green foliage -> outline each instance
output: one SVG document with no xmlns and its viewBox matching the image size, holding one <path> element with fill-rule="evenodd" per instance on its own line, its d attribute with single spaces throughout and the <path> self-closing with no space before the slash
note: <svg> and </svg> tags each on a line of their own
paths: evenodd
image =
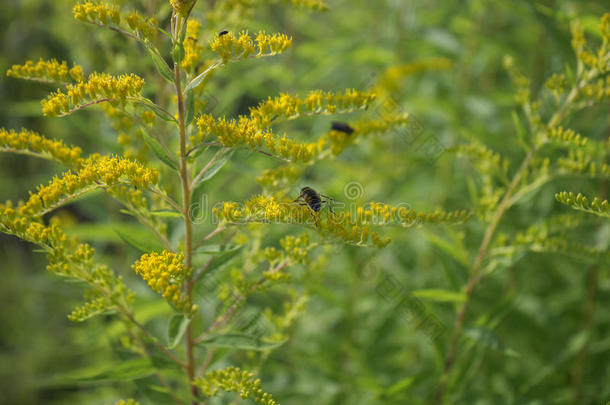
<svg viewBox="0 0 610 405">
<path fill-rule="evenodd" d="M 607 343 L 608 269 L 608 98 L 610 94 L 610 15 L 605 1 L 504 2 L 500 1 L 342 1 L 175 0 L 87 2 L 32 0 L 8 5 L 0 18 L 3 41 L 0 67 L 8 72 L 0 107 L 1 197 L 18 202 L 0 205 L 0 231 L 11 236 L 0 241 L 0 258 L 4 259 L 0 342 L 8 349 L 0 368 L 0 391 L 9 403 L 210 403 L 243 403 L 337 404 L 604 403 L 610 398 Z M 319 213 L 297 196 L 305 185 L 324 195 Z M 39 271 L 45 265 L 32 244 L 46 253 L 49 273 Z M 41 119 L 41 98 L 45 114 L 67 117 Z M 65 313 L 78 324 L 67 327 Z"/>
</svg>

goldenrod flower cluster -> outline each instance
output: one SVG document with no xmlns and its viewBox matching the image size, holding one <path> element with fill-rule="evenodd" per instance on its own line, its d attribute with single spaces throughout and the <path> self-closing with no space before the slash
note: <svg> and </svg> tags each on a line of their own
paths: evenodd
<svg viewBox="0 0 610 405">
<path fill-rule="evenodd" d="M 261 379 L 254 379 L 253 373 L 247 371 L 243 371 L 237 367 L 231 366 L 221 370 L 216 370 L 206 373 L 204 377 L 199 378 L 194 381 L 194 385 L 198 386 L 202 391 L 205 396 L 210 397 L 217 395 L 219 390 L 238 393 L 242 399 L 252 398 L 256 403 L 266 405 L 279 405 L 273 398 L 271 394 L 266 393 L 260 388 L 261 384 Z"/>
<path fill-rule="evenodd" d="M 588 143 L 588 138 L 582 136 L 571 129 L 565 129 L 561 126 L 557 127 L 551 128 L 548 134 L 551 140 L 567 144 L 571 144 L 577 146 L 584 146 Z"/>
<path fill-rule="evenodd" d="M 608 75 L 604 78 L 600 78 L 596 81 L 585 85 L 580 89 L 581 94 L 585 97 L 591 98 L 595 98 L 596 100 L 601 101 L 605 98 L 610 98 L 610 75 Z M 609 57 L 610 60 L 610 54 Z"/>
<path fill-rule="evenodd" d="M 558 159 L 557 163 L 559 167 L 569 172 L 587 174 L 591 176 L 610 176 L 610 165 L 604 162 L 599 162 L 593 161 L 589 153 L 588 153 L 580 149 L 576 151 L 570 150 L 569 156 L 565 158 L 563 157 Z"/>
<path fill-rule="evenodd" d="M 73 14 L 75 19 L 85 22 L 108 26 L 112 23 L 118 26 L 123 18 L 134 33 L 142 39 L 153 41 L 157 32 L 157 21 L 153 18 L 146 18 L 140 15 L 136 12 L 132 12 L 125 17 L 121 16 L 120 10 L 118 6 L 103 4 L 89 1 L 82 3 L 76 4 L 73 9 Z"/>
<path fill-rule="evenodd" d="M 143 79 L 134 74 L 122 75 L 117 77 L 104 73 L 92 73 L 88 78 L 86 82 L 80 82 L 74 85 L 67 85 L 65 93 L 59 90 L 55 93 L 51 94 L 48 98 L 42 101 L 42 107 L 44 115 L 51 116 L 64 116 L 69 114 L 76 110 L 87 106 L 93 104 L 106 101 L 125 103 L 128 98 L 136 98 L 141 97 L 141 93 L 144 83 Z"/>
<path fill-rule="evenodd" d="M 79 82 L 84 80 L 83 70 L 81 66 L 74 64 L 72 68 L 68 68 L 67 62 L 63 61 L 60 64 L 55 58 L 48 61 L 40 59 L 35 65 L 33 61 L 28 61 L 23 65 L 13 65 L 7 72 L 7 76 L 16 78 L 49 82 L 66 83 L 72 80 Z"/>
<path fill-rule="evenodd" d="M 508 167 L 509 162 L 503 158 L 500 154 L 490 149 L 485 145 L 475 141 L 471 143 L 463 145 L 457 145 L 447 148 L 446 151 L 465 155 L 470 157 L 477 168 L 482 173 L 488 174 L 495 172 L 506 170 Z"/>
<path fill-rule="evenodd" d="M 264 147 L 273 154 L 276 154 L 292 161 L 309 161 L 319 152 L 323 149 L 324 144 L 323 140 L 311 143 L 299 143 L 287 138 L 286 136 L 279 138 L 274 137 L 271 130 L 261 130 L 254 121 L 244 116 L 240 116 L 238 120 L 227 120 L 224 118 L 215 119 L 212 115 L 204 114 L 199 117 L 197 123 L 199 130 L 197 137 L 193 138 L 191 142 L 199 142 L 206 138 L 209 134 L 214 134 L 221 144 L 226 147 L 247 147 L 253 150 L 257 150 Z"/>
<path fill-rule="evenodd" d="M 146 18 L 142 16 L 136 12 L 130 12 L 125 19 L 132 30 L 142 38 L 144 38 L 152 42 L 155 38 L 157 31 L 157 27 L 158 25 L 156 19 L 152 18 Z"/>
<path fill-rule="evenodd" d="M 307 260 L 307 256 L 310 248 L 308 235 L 304 233 L 297 237 L 290 235 L 286 236 L 280 240 L 280 244 L 284 250 L 288 258 L 297 263 L 305 263 Z"/>
<path fill-rule="evenodd" d="M 114 186 L 122 182 L 141 188 L 145 188 L 157 182 L 160 174 L 154 169 L 146 168 L 137 162 L 115 157 L 103 157 L 95 156 L 86 160 L 77 172 L 68 171 L 61 177 L 56 177 L 46 186 L 40 186 L 35 194 L 31 194 L 29 200 L 19 209 L 23 214 L 40 215 L 94 188 Z"/>
<path fill-rule="evenodd" d="M 370 237 L 374 245 L 380 248 L 384 247 L 391 242 L 391 238 L 382 239 L 377 232 L 371 230 L 369 225 L 363 225 L 351 220 L 349 213 L 336 213 L 338 214 L 327 213 L 326 217 L 326 221 L 322 221 L 318 223 L 319 232 L 323 235 L 339 239 L 345 243 L 350 244 L 366 245 Z"/>
<path fill-rule="evenodd" d="M 76 322 L 81 322 L 86 320 L 96 315 L 100 314 L 104 312 L 108 309 L 107 301 L 105 297 L 99 297 L 87 302 L 82 306 L 76 307 L 68 317 L 69 320 Z"/>
<path fill-rule="evenodd" d="M 358 138 L 373 133 L 383 133 L 395 128 L 398 130 L 402 127 L 408 124 L 410 117 L 409 113 L 404 113 L 377 120 L 371 120 L 356 122 L 353 127 L 354 132 L 350 133 L 334 130 L 329 131 L 326 135 L 326 137 L 329 141 L 331 152 L 335 155 L 339 154 L 348 146 Z"/>
<path fill-rule="evenodd" d="M 258 33 L 254 41 L 246 31 L 240 33 L 238 39 L 230 32 L 223 35 L 218 34 L 210 44 L 211 49 L 219 55 L 225 64 L 230 61 L 236 61 L 250 57 L 259 57 L 276 55 L 283 52 L 292 45 L 292 39 L 281 33 L 271 34 L 265 34 L 263 31 Z"/>
<path fill-rule="evenodd" d="M 203 48 L 197 41 L 198 41 L 201 28 L 201 23 L 193 19 L 189 19 L 187 25 L 186 36 L 183 42 L 184 52 L 184 57 L 181 63 L 182 68 L 191 74 L 195 69 L 199 62 Z"/>
<path fill-rule="evenodd" d="M 73 8 L 73 14 L 75 19 L 85 22 L 98 23 L 105 25 L 107 25 L 111 22 L 117 25 L 121 22 L 121 17 L 119 7 L 88 1 L 88 2 L 76 4 Z"/>
<path fill-rule="evenodd" d="M 602 200 L 596 197 L 590 202 L 587 197 L 580 193 L 576 195 L 571 192 L 563 191 L 554 195 L 556 200 L 561 203 L 569 206 L 575 209 L 595 214 L 599 216 L 610 218 L 610 205 L 607 199 Z"/>
<path fill-rule="evenodd" d="M 11 130 L 8 131 L 0 127 L 0 150 L 28 154 L 32 154 L 43 157 L 49 157 L 58 161 L 67 166 L 76 167 L 80 165 L 83 159 L 80 156 L 82 151 L 80 147 L 66 146 L 62 141 L 49 139 L 40 135 L 35 132 L 23 129 L 18 132 Z"/>
<path fill-rule="evenodd" d="M 282 119 L 293 119 L 302 116 L 321 114 L 331 114 L 343 112 L 349 112 L 361 109 L 366 109 L 375 98 L 375 93 L 362 92 L 354 89 L 347 89 L 344 94 L 338 94 L 331 92 L 324 92 L 320 90 L 311 90 L 304 99 L 286 94 L 281 94 L 279 97 L 271 98 L 261 103 L 256 107 L 251 109 L 250 116 L 257 126 L 261 128 L 265 128 L 271 125 L 272 121 Z"/>
<path fill-rule="evenodd" d="M 241 206 L 235 202 L 224 202 L 222 209 L 214 208 L 213 211 L 219 218 L 231 223 L 252 222 L 298 223 L 303 224 L 311 218 L 311 212 L 308 207 L 292 202 L 288 199 L 281 201 L 272 196 L 258 195 L 248 200 Z"/>
<path fill-rule="evenodd" d="M 418 212 L 412 208 L 392 206 L 378 202 L 371 202 L 367 205 L 363 206 L 357 208 L 354 220 L 359 224 L 384 225 L 399 224 L 405 226 L 409 226 L 414 224 L 435 223 L 462 223 L 466 221 L 470 218 L 471 214 L 465 210 L 448 212 L 438 210 L 433 213 L 428 213 Z"/>
<path fill-rule="evenodd" d="M 183 255 L 167 251 L 161 253 L 150 253 L 142 255 L 140 259 L 132 266 L 136 273 L 142 277 L 154 291 L 162 295 L 164 299 L 178 310 L 187 314 L 191 314 L 198 309 L 196 305 L 191 305 L 189 297 L 182 290 L 183 281 L 191 276 L 192 269 L 186 269 L 183 263 L 184 259 Z"/>
</svg>

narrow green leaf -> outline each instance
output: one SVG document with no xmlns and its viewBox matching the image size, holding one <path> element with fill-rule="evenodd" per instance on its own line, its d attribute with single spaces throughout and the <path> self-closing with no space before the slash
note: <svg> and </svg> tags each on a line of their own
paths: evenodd
<svg viewBox="0 0 610 405">
<path fill-rule="evenodd" d="M 170 319 L 168 326 L 168 339 L 169 343 L 168 348 L 173 349 L 179 344 L 183 337 L 187 327 L 191 320 L 182 314 L 174 314 Z"/>
<path fill-rule="evenodd" d="M 217 245 L 205 245 L 198 248 L 193 253 L 208 254 L 226 253 L 240 249 L 240 245 L 235 245 L 227 244 L 221 245 L 215 244 Z"/>
<path fill-rule="evenodd" d="M 157 116 L 165 121 L 177 123 L 177 121 L 175 117 L 161 107 L 149 100 L 144 98 L 134 100 L 134 101 L 141 104 L 155 112 Z"/>
<path fill-rule="evenodd" d="M 431 301 L 440 302 L 463 302 L 467 299 L 465 293 L 461 292 L 457 292 L 440 289 L 421 289 L 412 291 L 412 295 L 418 298 Z"/>
<path fill-rule="evenodd" d="M 468 338 L 489 348 L 500 352 L 508 356 L 514 357 L 518 357 L 521 355 L 519 353 L 507 347 L 493 331 L 486 328 L 480 327 L 470 327 L 464 329 L 464 335 Z"/>
<path fill-rule="evenodd" d="M 151 149 L 155 156 L 168 166 L 174 170 L 178 171 L 178 167 L 176 161 L 170 156 L 168 154 L 165 149 L 157 139 L 153 137 L 142 127 L 142 133 L 143 139 L 147 146 Z"/>
<path fill-rule="evenodd" d="M 194 104 L 195 99 L 194 95 L 192 91 L 187 91 L 189 92 L 186 92 L 187 101 L 186 120 L 186 126 L 189 126 L 192 122 L 194 118 L 194 108 L 195 102 Z"/>
<path fill-rule="evenodd" d="M 214 63 L 203 72 L 197 76 L 185 87 L 184 91 L 185 93 L 199 86 L 209 73 L 210 73 L 222 64 L 222 62 L 218 61 L 219 62 Z"/>
<path fill-rule="evenodd" d="M 131 246 L 137 250 L 145 253 L 150 252 L 159 252 L 163 250 L 162 244 L 158 241 L 156 237 L 147 232 L 145 233 L 141 232 L 137 233 L 127 233 L 119 230 L 115 230 L 116 232 L 123 241 Z"/>
<path fill-rule="evenodd" d="M 231 158 L 235 151 L 234 149 L 227 151 L 226 149 L 222 149 L 216 153 L 220 156 L 206 171 L 198 181 L 198 183 L 194 186 L 194 190 L 203 183 L 208 180 L 215 176 L 220 170 Z"/>
<path fill-rule="evenodd" d="M 268 342 L 254 336 L 240 333 L 229 333 L 225 334 L 214 334 L 207 337 L 200 343 L 207 346 L 215 347 L 239 349 L 248 350 L 261 351 L 274 349 L 282 345 L 286 340 L 278 342 Z"/>
<path fill-rule="evenodd" d="M 174 77 L 173 73 L 169 68 L 169 67 L 160 54 L 156 50 L 152 45 L 147 43 L 146 47 L 153 60 L 155 66 L 157 70 L 161 75 L 164 78 L 170 83 L 174 83 Z"/>
<path fill-rule="evenodd" d="M 153 211 L 149 211 L 150 214 L 154 216 L 170 218 L 181 218 L 183 215 L 181 213 L 174 210 L 155 210 Z"/>
</svg>

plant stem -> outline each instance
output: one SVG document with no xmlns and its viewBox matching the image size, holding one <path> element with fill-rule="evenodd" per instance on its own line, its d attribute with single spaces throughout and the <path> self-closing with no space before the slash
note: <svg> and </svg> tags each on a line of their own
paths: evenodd
<svg viewBox="0 0 610 405">
<path fill-rule="evenodd" d="M 472 296 L 475 287 L 479 279 L 479 274 L 493 236 L 501 219 L 506 211 L 511 205 L 511 198 L 538 149 L 534 147 L 525 157 L 507 189 L 505 194 L 498 207 L 491 222 L 487 228 L 477 254 L 468 282 L 466 290 L 466 298 L 459 311 L 454 326 L 450 342 L 448 353 L 445 359 L 443 374 L 436 393 L 436 404 L 442 404 L 449 374 L 454 364 L 457 351 L 457 345 L 464 322 L 469 300 Z"/>
<path fill-rule="evenodd" d="M 180 176 L 182 188 L 182 198 L 185 229 L 185 241 L 184 248 L 185 264 L 186 268 L 192 268 L 192 257 L 191 253 L 192 241 L 192 225 L 190 215 L 190 200 L 191 194 L 187 160 L 186 139 L 185 110 L 183 94 L 181 86 L 181 73 L 179 63 L 174 63 L 174 79 L 177 97 L 179 119 L 178 119 L 180 142 Z M 197 389 L 192 383 L 194 376 L 193 338 L 191 324 L 190 322 L 185 332 L 185 336 L 186 356 L 185 361 L 187 367 L 188 383 L 194 399 L 197 395 Z M 192 278 L 186 279 L 186 292 L 190 306 L 192 300 Z M 193 399 L 193 404 L 196 405 L 197 401 Z"/>
</svg>

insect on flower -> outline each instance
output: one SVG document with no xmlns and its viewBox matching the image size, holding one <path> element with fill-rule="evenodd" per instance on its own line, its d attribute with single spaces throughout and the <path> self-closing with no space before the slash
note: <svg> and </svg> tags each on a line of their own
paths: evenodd
<svg viewBox="0 0 610 405">
<path fill-rule="evenodd" d="M 312 211 L 312 215 L 319 212 L 321 209 L 323 204 L 327 204 L 330 211 L 334 213 L 330 204 L 329 205 L 330 201 L 335 201 L 332 198 L 319 193 L 313 189 L 309 187 L 303 187 L 300 192 L 300 195 L 292 202 L 298 202 L 302 205 L 306 206 Z"/>
<path fill-rule="evenodd" d="M 225 30 L 221 31 L 218 34 L 219 37 L 225 35 L 229 33 L 229 31 Z"/>
<path fill-rule="evenodd" d="M 345 133 L 349 135 L 350 135 L 355 131 L 353 127 L 352 127 L 348 124 L 340 122 L 332 122 L 331 126 L 331 130 L 335 130 L 336 131 Z"/>
</svg>

